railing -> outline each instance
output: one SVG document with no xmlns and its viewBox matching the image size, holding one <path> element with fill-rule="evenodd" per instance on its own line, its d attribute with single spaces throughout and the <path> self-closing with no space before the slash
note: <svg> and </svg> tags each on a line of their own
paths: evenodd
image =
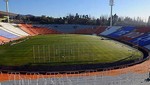
<svg viewBox="0 0 150 85">
<path fill-rule="evenodd" d="M 25 74 L 22 74 L 18 72 L 12 72 L 4 73 L 8 75 L 6 79 L 5 77 L 5 80 L 1 79 L 3 78 L 2 75 L 3 75 L 1 71 L 0 74 L 0 85 L 102 85 L 123 85 L 148 85 L 149 83 L 149 69 L 144 73 L 143 74 L 143 68 L 136 68 L 137 69 L 137 73 L 134 72 L 131 70 L 127 70 L 123 71 L 123 70 L 118 71 L 118 74 L 110 76 L 113 72 L 109 71 L 112 69 L 106 69 L 105 71 L 99 72 L 98 72 L 94 70 L 90 70 L 83 73 L 75 72 L 74 71 L 63 74 L 55 72 L 48 72 L 44 75 L 37 72 L 29 72 Z M 142 74 L 137 74 L 140 72 L 142 72 Z M 121 67 L 120 69 L 122 69 Z M 135 71 L 135 67 L 134 69 Z"/>
</svg>

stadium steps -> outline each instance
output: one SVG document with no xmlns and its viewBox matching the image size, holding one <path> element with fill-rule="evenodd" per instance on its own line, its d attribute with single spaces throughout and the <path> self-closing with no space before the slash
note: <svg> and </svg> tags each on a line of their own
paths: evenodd
<svg viewBox="0 0 150 85">
<path fill-rule="evenodd" d="M 144 34 L 145 33 L 136 32 L 132 32 L 128 34 L 125 36 L 132 38 L 132 39 L 140 36 Z"/>
<path fill-rule="evenodd" d="M 9 42 L 10 40 L 10 39 L 0 36 L 0 40 L 3 42 Z"/>
<path fill-rule="evenodd" d="M 85 25 L 73 24 L 41 24 L 39 25 L 33 25 L 35 26 L 44 28 L 48 28 L 51 29 L 56 30 L 62 33 L 73 33 L 77 30 L 79 30 L 87 28 L 94 28 L 98 26 L 89 25 Z"/>
<path fill-rule="evenodd" d="M 4 28 L 0 27 L 0 36 L 2 36 L 10 39 L 12 38 L 16 38 L 19 37 L 15 35 L 4 30 L 2 29 Z"/>
<path fill-rule="evenodd" d="M 38 34 L 60 34 L 60 32 L 50 29 L 46 28 L 38 27 L 32 27 L 32 29 L 30 29 Z"/>
<path fill-rule="evenodd" d="M 101 35 L 108 35 L 120 29 L 122 27 L 120 26 L 114 26 L 113 27 L 109 27 L 103 32 L 99 34 Z"/>
<path fill-rule="evenodd" d="M 2 29 L 11 33 L 21 37 L 28 36 L 30 34 L 28 34 L 20 29 L 20 28 L 15 27 L 8 23 L 0 23 L 0 25 L 4 28 Z"/>
<path fill-rule="evenodd" d="M 145 46 L 150 44 L 150 33 L 147 33 L 139 37 L 135 38 L 129 42 L 131 42 L 137 44 L 139 44 L 141 46 Z"/>
<path fill-rule="evenodd" d="M 131 40 L 138 37 L 143 35 L 145 33 L 135 32 L 131 32 L 125 35 L 120 38 L 121 40 L 125 39 L 127 41 Z"/>
<path fill-rule="evenodd" d="M 17 36 L 21 36 L 22 35 L 18 34 L 17 33 L 10 30 L 3 27 L 0 27 L 0 29 L 1 29 L 7 32 Z"/>
<path fill-rule="evenodd" d="M 42 28 L 38 31 L 40 32 L 41 29 L 42 34 L 60 34 L 60 32 L 50 29 L 46 28 Z"/>
<path fill-rule="evenodd" d="M 119 38 L 121 40 L 128 41 L 132 40 L 132 38 L 125 36 L 123 36 Z"/>
<path fill-rule="evenodd" d="M 105 31 L 107 27 L 103 27 L 99 26 L 98 28 L 97 26 L 95 33 L 98 34 L 99 34 Z"/>
<path fill-rule="evenodd" d="M 22 30 L 26 32 L 32 36 L 36 35 L 35 34 L 30 28 L 31 27 L 29 27 L 24 24 L 18 24 L 18 25 Z"/>
<path fill-rule="evenodd" d="M 2 39 L 1 41 L 0 39 L 0 45 L 4 44 L 3 43 Z"/>
<path fill-rule="evenodd" d="M 150 50 L 150 44 L 145 46 L 144 47 Z"/>
<path fill-rule="evenodd" d="M 74 32 L 72 33 L 77 34 L 97 34 L 97 35 L 102 32 L 107 28 L 105 27 L 97 27 L 95 28 L 86 28 L 77 30 Z"/>
<path fill-rule="evenodd" d="M 94 34 L 94 32 L 95 28 L 86 28 L 78 30 L 77 29 L 74 33 L 73 31 L 73 34 Z"/>
<path fill-rule="evenodd" d="M 149 32 L 150 32 L 150 27 L 139 27 L 135 29 L 135 31 L 125 35 L 126 36 L 122 36 L 125 37 L 132 38 L 130 40 L 134 39 L 135 38 L 139 37 Z"/>
<path fill-rule="evenodd" d="M 125 26 L 127 27 L 122 27 L 122 28 L 108 35 L 109 36 L 115 38 L 120 38 L 122 36 L 131 32 L 136 28 L 131 26 Z"/>
<path fill-rule="evenodd" d="M 33 30 L 33 26 L 30 24 L 26 24 L 26 27 L 33 33 L 35 34 L 33 35 L 38 35 L 38 33 L 34 28 Z"/>
<path fill-rule="evenodd" d="M 18 26 L 22 27 L 20 28 L 27 32 L 31 35 L 36 35 L 49 34 L 58 34 L 62 33 L 55 30 L 49 28 L 41 27 L 34 26 L 30 24 L 21 24 Z"/>
<path fill-rule="evenodd" d="M 150 32 L 150 27 L 137 27 L 134 31 L 127 34 L 121 37 L 120 39 L 124 39 L 128 41 L 132 40 L 133 39 L 137 38 L 149 32 Z"/>
<path fill-rule="evenodd" d="M 136 32 L 145 33 L 146 33 L 150 32 L 150 27 L 140 27 L 138 28 L 137 28 Z"/>
</svg>

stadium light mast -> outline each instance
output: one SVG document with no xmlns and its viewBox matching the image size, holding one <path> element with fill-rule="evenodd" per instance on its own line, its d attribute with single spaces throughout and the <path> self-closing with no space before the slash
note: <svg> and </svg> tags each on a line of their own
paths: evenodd
<svg viewBox="0 0 150 85">
<path fill-rule="evenodd" d="M 3 0 L 6 2 L 6 6 L 7 18 L 8 24 L 10 22 L 9 17 L 9 11 L 8 0 Z"/>
<path fill-rule="evenodd" d="M 109 4 L 111 8 L 111 16 L 110 23 L 110 27 L 114 26 L 113 25 L 113 17 L 112 12 L 113 12 L 114 0 L 110 0 Z"/>
</svg>

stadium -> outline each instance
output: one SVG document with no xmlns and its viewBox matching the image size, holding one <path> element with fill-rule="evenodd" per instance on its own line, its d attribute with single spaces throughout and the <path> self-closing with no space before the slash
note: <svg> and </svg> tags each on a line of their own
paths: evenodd
<svg viewBox="0 0 150 85">
<path fill-rule="evenodd" d="M 5 15 L 0 23 L 0 85 L 149 85 L 150 83 L 150 65 L 149 57 L 150 51 L 150 26 L 126 26 L 122 25 L 122 26 L 113 25 L 113 16 L 110 17 L 110 26 L 103 26 L 87 24 L 86 25 L 78 24 L 41 24 L 29 21 L 23 21 L 23 19 L 15 20 L 14 16 L 15 17 L 19 17 L 14 13 L 10 13 L 6 12 L 0 12 L 1 16 Z M 110 6 L 113 7 L 113 2 L 110 2 Z M 8 5 L 8 0 L 6 0 L 6 5 Z M 10 21 L 13 17 L 14 21 Z M 21 17 L 26 17 L 22 15 Z M 27 18 L 30 16 L 28 14 Z"/>
</svg>

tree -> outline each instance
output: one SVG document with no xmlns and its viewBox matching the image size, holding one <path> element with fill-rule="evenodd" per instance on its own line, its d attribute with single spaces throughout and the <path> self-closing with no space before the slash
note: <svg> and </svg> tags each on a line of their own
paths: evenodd
<svg viewBox="0 0 150 85">
<path fill-rule="evenodd" d="M 149 15 L 147 26 L 150 26 L 150 17 Z"/>
</svg>

